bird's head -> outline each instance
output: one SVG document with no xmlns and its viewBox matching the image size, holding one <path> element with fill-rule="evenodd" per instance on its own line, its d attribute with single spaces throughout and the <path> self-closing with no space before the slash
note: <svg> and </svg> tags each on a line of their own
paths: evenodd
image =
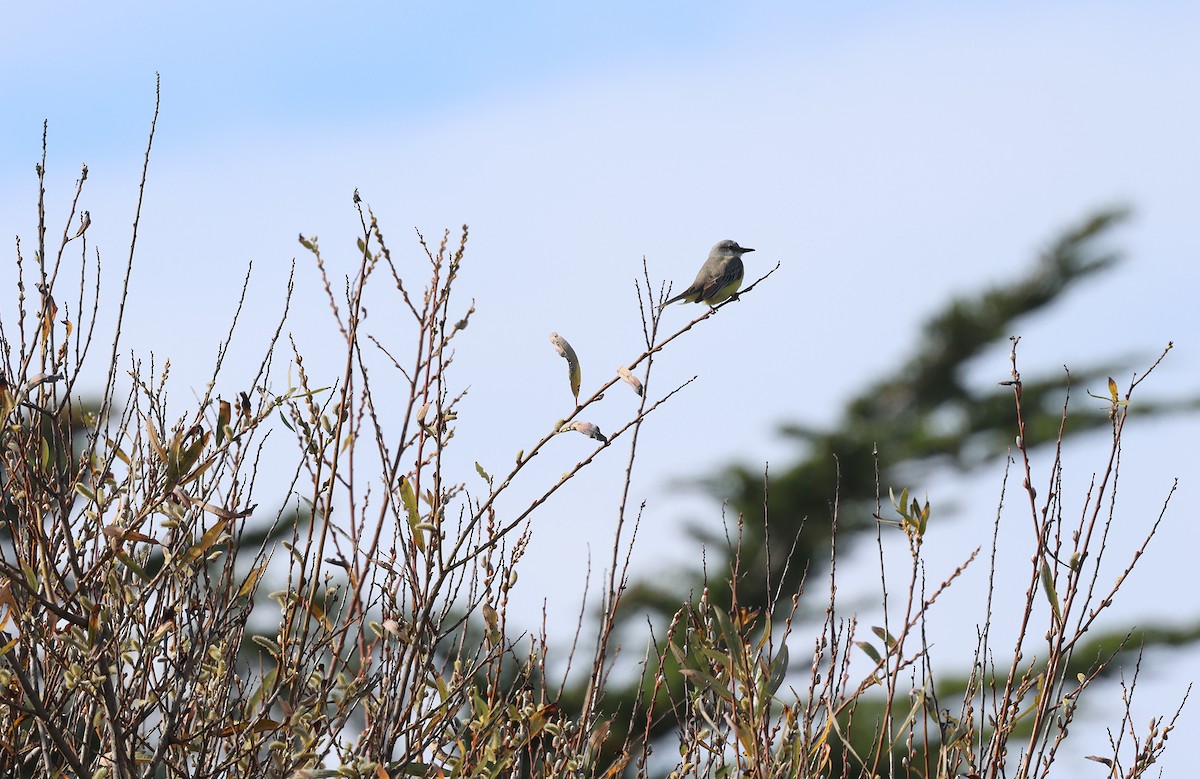
<svg viewBox="0 0 1200 779">
<path fill-rule="evenodd" d="M 710 252 L 710 256 L 724 256 L 739 257 L 743 254 L 756 251 L 752 248 L 741 247 L 736 241 L 726 239 L 716 243 Z"/>
</svg>

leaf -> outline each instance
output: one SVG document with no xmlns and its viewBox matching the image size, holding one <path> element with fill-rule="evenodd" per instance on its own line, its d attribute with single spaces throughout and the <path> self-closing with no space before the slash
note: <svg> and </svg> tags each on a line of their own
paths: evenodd
<svg viewBox="0 0 1200 779">
<path fill-rule="evenodd" d="M 581 382 L 581 369 L 578 357 L 572 346 L 556 332 L 551 331 L 549 338 L 556 350 L 568 363 L 568 374 L 571 390 L 577 405 Z"/>
<path fill-rule="evenodd" d="M 713 694 L 726 701 L 732 701 L 733 697 L 727 686 L 707 671 L 698 667 L 679 668 L 680 675 L 687 679 L 691 684 L 700 689 Z"/>
<path fill-rule="evenodd" d="M 230 424 L 232 416 L 232 410 L 231 405 L 228 401 L 220 400 L 216 430 L 216 441 L 217 445 L 222 444 L 224 440 L 226 431 Z"/>
<path fill-rule="evenodd" d="M 590 422 L 576 421 L 565 425 L 560 428 L 558 432 L 576 431 L 590 438 L 601 441 L 603 443 L 607 444 L 608 440 L 596 425 Z"/>
<path fill-rule="evenodd" d="M 878 663 L 882 661 L 882 657 L 876 648 L 868 642 L 862 641 L 855 641 L 855 645 L 857 646 L 874 661 Z"/>
<path fill-rule="evenodd" d="M 311 599 L 305 599 L 305 609 L 310 616 L 319 623 L 325 631 L 330 632 L 334 629 L 328 619 L 326 610 L 323 605 Z"/>
<path fill-rule="evenodd" d="M 179 470 L 184 482 L 192 481 L 206 470 L 208 466 L 202 466 L 198 473 L 191 473 L 192 469 L 209 440 L 211 434 L 205 430 L 197 437 L 195 441 L 179 454 Z"/>
<path fill-rule="evenodd" d="M 132 465 L 131 459 L 126 452 L 117 445 L 117 442 L 110 438 L 106 438 L 107 443 L 112 449 L 112 453 L 123 463 L 128 466 Z"/>
<path fill-rule="evenodd" d="M 246 700 L 244 710 L 248 716 L 255 712 L 263 700 L 265 692 L 274 687 L 278 676 L 278 666 L 274 666 L 264 675 L 261 683 Z M 265 648 L 273 657 L 278 658 L 281 652 L 277 644 L 264 636 L 252 635 L 251 640 L 255 643 Z"/>
<path fill-rule="evenodd" d="M 238 592 L 238 597 L 248 597 L 267 568 L 267 562 L 263 564 L 255 568 L 250 571 Z"/>
<path fill-rule="evenodd" d="M 124 528 L 114 524 L 106 525 L 101 528 L 102 533 L 118 542 L 131 541 L 158 544 L 159 542 L 152 537 L 131 528 Z"/>
<path fill-rule="evenodd" d="M 124 563 L 125 567 L 137 574 L 138 578 L 145 582 L 151 581 L 154 577 L 149 574 L 123 549 L 118 549 L 116 553 L 117 559 Z"/>
<path fill-rule="evenodd" d="M 729 655 L 721 652 L 714 648 L 705 646 L 701 646 L 695 650 L 703 658 L 705 658 L 715 666 L 723 668 L 731 664 L 731 659 Z"/>
<path fill-rule="evenodd" d="M 896 740 L 892 743 L 891 748 L 895 749 L 898 745 L 901 739 L 905 738 L 911 724 L 914 720 L 917 714 L 923 710 L 926 698 L 923 690 L 916 690 L 914 696 L 914 700 L 900 726 L 896 729 L 897 735 Z"/>
<path fill-rule="evenodd" d="M 783 643 L 780 647 L 779 651 L 771 662 L 769 668 L 769 681 L 767 690 L 768 694 L 773 696 L 779 689 L 786 677 L 789 661 L 789 654 L 787 644 Z"/>
<path fill-rule="evenodd" d="M 1053 578 L 1050 568 L 1047 562 L 1043 560 L 1040 572 L 1041 580 L 1043 588 L 1055 614 L 1056 624 L 1061 624 L 1062 620 L 1062 613 Z"/>
<path fill-rule="evenodd" d="M 889 648 L 895 648 L 898 642 L 896 638 L 881 626 L 873 626 L 871 629 L 874 634 L 879 638 L 884 641 Z"/>
<path fill-rule="evenodd" d="M 163 465 L 169 465 L 169 460 L 167 452 L 160 440 L 154 425 L 151 419 L 147 416 L 146 421 L 146 430 L 148 439 L 152 447 L 159 458 Z"/>
<path fill-rule="evenodd" d="M 633 375 L 629 368 L 622 366 L 617 369 L 618 376 L 629 385 L 639 397 L 643 396 L 644 390 L 642 383 L 637 377 Z"/>
<path fill-rule="evenodd" d="M 189 494 L 181 487 L 176 487 L 171 493 L 183 507 L 190 508 L 197 505 L 203 510 L 216 516 L 220 519 L 229 520 L 251 516 L 256 509 L 257 504 L 253 504 L 247 508 L 236 512 L 221 506 L 207 502 L 202 502 Z M 211 461 L 203 467 L 207 468 Z"/>
<path fill-rule="evenodd" d="M 1108 387 L 1112 399 L 1114 403 L 1119 399 L 1118 394 L 1118 388 L 1116 383 L 1112 377 L 1108 377 L 1107 381 Z"/>
<path fill-rule="evenodd" d="M 189 548 L 183 556 L 185 563 L 193 564 L 206 554 L 212 546 L 216 543 L 232 520 L 227 518 L 217 522 L 203 534 L 200 540 Z"/>
<path fill-rule="evenodd" d="M 10 389 L 8 383 L 0 373 L 0 423 L 4 422 L 12 411 L 16 409 L 18 404 L 18 399 Z"/>
<path fill-rule="evenodd" d="M 490 644 L 495 645 L 499 644 L 503 636 L 500 629 L 500 616 L 496 609 L 488 603 L 484 603 L 481 608 L 481 612 L 484 619 L 487 630 L 487 638 Z"/>
<path fill-rule="evenodd" d="M 275 721 L 268 718 L 265 718 L 252 723 L 246 721 L 240 722 L 236 722 L 220 731 L 222 736 L 228 736 L 245 732 L 247 729 L 254 733 L 259 733 L 273 731 L 281 727 L 281 723 Z"/>
<path fill-rule="evenodd" d="M 44 348 L 50 337 L 53 329 L 54 319 L 58 312 L 58 308 L 53 298 L 48 292 L 43 292 L 44 303 L 43 312 L 43 317 L 41 325 L 41 342 Z"/>
<path fill-rule="evenodd" d="M 741 656 L 744 645 L 740 635 L 736 631 L 728 615 L 722 610 L 718 609 L 714 609 L 712 613 L 715 621 L 721 633 L 721 637 L 724 644 L 727 649 L 736 651 Z"/>
<path fill-rule="evenodd" d="M 400 493 L 402 504 L 406 510 L 408 524 L 413 534 L 414 542 L 421 551 L 425 551 L 424 533 L 420 526 L 421 525 L 416 496 L 410 481 L 402 475 L 400 485 Z"/>
<path fill-rule="evenodd" d="M 495 608 L 489 604 L 485 603 L 480 608 L 486 624 L 489 629 L 494 630 L 498 627 L 499 619 L 499 615 Z"/>
</svg>

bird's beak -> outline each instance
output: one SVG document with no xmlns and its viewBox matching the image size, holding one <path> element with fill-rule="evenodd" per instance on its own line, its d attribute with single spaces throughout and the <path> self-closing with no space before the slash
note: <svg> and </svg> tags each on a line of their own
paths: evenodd
<svg viewBox="0 0 1200 779">
<path fill-rule="evenodd" d="M 741 250 L 743 254 L 744 253 L 754 252 L 755 250 L 756 249 L 750 248 L 744 248 L 744 246 Z"/>
</svg>

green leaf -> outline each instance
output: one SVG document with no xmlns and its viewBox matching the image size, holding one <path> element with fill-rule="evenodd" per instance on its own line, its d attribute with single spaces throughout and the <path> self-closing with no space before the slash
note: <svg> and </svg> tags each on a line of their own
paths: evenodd
<svg viewBox="0 0 1200 779">
<path fill-rule="evenodd" d="M 918 536 L 923 537 L 926 531 L 929 518 L 931 513 L 930 504 L 927 498 L 923 507 L 918 508 L 917 513 L 918 518 L 917 527 Z M 914 501 L 914 507 L 917 506 L 915 499 Z"/>
<path fill-rule="evenodd" d="M 742 655 L 744 646 L 740 636 L 735 629 L 731 621 L 726 613 L 719 609 L 713 609 L 715 620 L 721 632 L 723 641 L 727 649 Z"/>
<path fill-rule="evenodd" d="M 263 563 L 250 571 L 238 592 L 238 597 L 244 597 L 249 595 L 253 590 L 258 581 L 267 568 L 267 563 Z"/>
<path fill-rule="evenodd" d="M 223 534 L 230 523 L 232 519 L 224 519 L 218 521 L 203 534 L 200 540 L 186 551 L 183 558 L 186 563 L 194 563 L 204 556 Z"/>
<path fill-rule="evenodd" d="M 1043 588 L 1055 614 L 1056 624 L 1061 624 L 1062 620 L 1061 608 L 1054 583 L 1053 576 L 1049 566 L 1047 562 L 1043 560 L 1040 572 L 1040 576 Z"/>
<path fill-rule="evenodd" d="M 247 716 L 256 713 L 266 691 L 275 685 L 278 674 L 278 666 L 274 666 L 265 675 L 261 683 L 251 695 L 246 699 L 245 712 Z M 265 648 L 273 657 L 278 658 L 281 651 L 276 643 L 262 636 L 255 635 L 250 638 L 255 643 Z M 261 639 L 268 643 L 263 643 Z"/>
<path fill-rule="evenodd" d="M 771 662 L 769 668 L 769 681 L 767 691 L 768 694 L 773 696 L 779 689 L 786 677 L 789 663 L 789 654 L 787 644 L 785 643 L 780 646 L 779 651 Z"/>
<path fill-rule="evenodd" d="M 141 579 L 145 582 L 150 582 L 153 577 L 149 574 L 137 563 L 130 557 L 128 553 L 122 550 L 118 549 L 115 556 Z"/>
<path fill-rule="evenodd" d="M 193 473 L 193 467 L 207 445 L 211 435 L 208 431 L 204 431 L 185 449 L 179 454 L 179 472 L 181 479 L 184 483 L 190 482 L 207 470 L 207 465 L 201 467 L 197 472 Z"/>
<path fill-rule="evenodd" d="M 705 669 L 694 667 L 688 667 L 679 669 L 680 675 L 687 679 L 692 684 L 703 691 L 711 693 L 726 701 L 733 701 L 733 696 L 728 687 Z"/>
<path fill-rule="evenodd" d="M 880 626 L 873 626 L 871 629 L 874 634 L 879 638 L 884 641 L 889 648 L 895 648 L 898 642 L 894 636 Z"/>
<path fill-rule="evenodd" d="M 408 524 L 413 534 L 414 542 L 421 551 L 425 551 L 424 531 L 420 528 L 421 523 L 415 493 L 410 481 L 406 477 L 401 477 L 400 490 L 401 501 L 406 511 Z"/>
</svg>

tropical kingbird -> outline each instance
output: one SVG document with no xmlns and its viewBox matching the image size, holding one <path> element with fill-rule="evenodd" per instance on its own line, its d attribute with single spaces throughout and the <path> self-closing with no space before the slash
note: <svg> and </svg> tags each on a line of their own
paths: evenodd
<svg viewBox="0 0 1200 779">
<path fill-rule="evenodd" d="M 754 251 L 754 249 L 741 247 L 738 243 L 732 240 L 723 240 L 714 245 L 691 286 L 680 294 L 666 301 L 665 305 L 679 301 L 699 303 L 704 302 L 713 307 L 736 294 L 743 280 L 744 268 L 741 258 L 743 254 Z"/>
</svg>

